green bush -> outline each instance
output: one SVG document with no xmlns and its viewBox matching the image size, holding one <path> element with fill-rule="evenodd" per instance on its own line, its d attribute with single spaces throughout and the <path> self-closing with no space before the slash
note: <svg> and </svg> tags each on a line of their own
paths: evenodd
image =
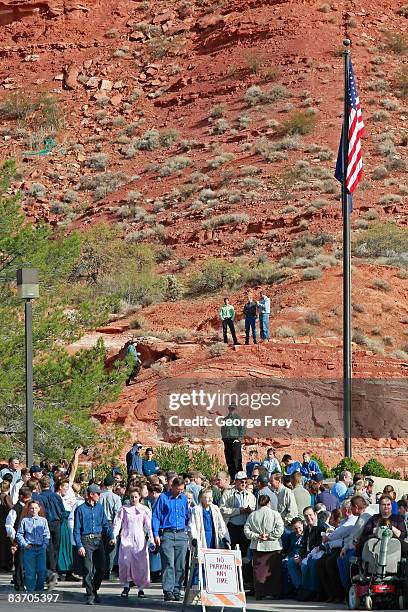
<svg viewBox="0 0 408 612">
<path fill-rule="evenodd" d="M 373 458 L 366 462 L 366 463 L 362 468 L 362 474 L 369 476 L 375 476 L 385 478 L 389 477 L 389 472 L 381 462 L 374 458 Z"/>
<path fill-rule="evenodd" d="M 183 473 L 188 471 L 190 463 L 189 447 L 186 445 L 178 444 L 174 444 L 168 447 L 162 445 L 156 448 L 155 453 L 155 458 L 162 470 L 172 470 L 177 472 L 178 474 Z"/>
<path fill-rule="evenodd" d="M 310 459 L 314 459 L 317 462 L 319 466 L 321 471 L 325 478 L 330 478 L 334 477 L 334 473 L 333 469 L 329 468 L 324 462 L 318 455 L 312 454 Z"/>
<path fill-rule="evenodd" d="M 175 471 L 180 474 L 193 470 L 200 471 L 205 477 L 209 479 L 217 472 L 226 467 L 219 461 L 217 457 L 210 455 L 204 447 L 190 451 L 189 446 L 185 444 L 174 444 L 168 447 L 164 446 L 159 446 L 155 452 L 155 457 L 161 469 Z"/>
<path fill-rule="evenodd" d="M 361 473 L 361 468 L 359 463 L 355 460 L 351 458 L 347 457 L 341 460 L 333 469 L 335 476 L 337 476 L 343 471 L 350 471 L 353 476 L 357 473 Z"/>
<path fill-rule="evenodd" d="M 208 480 L 215 475 L 218 471 L 226 469 L 226 466 L 220 462 L 220 460 L 215 456 L 209 454 L 207 450 L 203 447 L 199 448 L 201 449 L 192 450 L 191 455 L 191 468 L 194 470 L 200 471 Z"/>
</svg>

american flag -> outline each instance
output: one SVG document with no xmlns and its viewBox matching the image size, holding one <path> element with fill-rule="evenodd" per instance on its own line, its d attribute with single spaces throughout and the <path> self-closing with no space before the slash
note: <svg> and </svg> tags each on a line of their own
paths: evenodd
<svg viewBox="0 0 408 612">
<path fill-rule="evenodd" d="M 349 119 L 349 141 L 346 180 L 347 191 L 352 194 L 363 176 L 363 168 L 361 148 L 361 142 L 360 140 L 364 133 L 364 126 L 359 99 L 353 72 L 351 60 L 349 60 L 349 71 L 348 80 L 349 84 L 348 95 Z M 336 167 L 335 176 L 341 183 L 343 179 L 343 128 L 342 132 Z"/>
</svg>

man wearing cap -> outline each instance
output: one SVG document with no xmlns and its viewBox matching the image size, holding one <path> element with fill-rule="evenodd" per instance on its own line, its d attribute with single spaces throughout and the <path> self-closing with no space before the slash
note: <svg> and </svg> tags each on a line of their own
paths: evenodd
<svg viewBox="0 0 408 612">
<path fill-rule="evenodd" d="M 227 464 L 229 474 L 231 479 L 234 479 L 236 473 L 243 471 L 242 460 L 242 456 L 241 443 L 245 432 L 239 416 L 236 412 L 237 406 L 235 403 L 231 403 L 228 407 L 228 414 L 225 418 L 225 423 L 221 428 L 221 438 L 223 439 L 225 460 Z"/>
<path fill-rule="evenodd" d="M 249 542 L 244 533 L 244 526 L 250 513 L 256 509 L 256 499 L 254 495 L 245 488 L 247 477 L 246 472 L 240 471 L 235 474 L 235 480 L 234 487 L 225 491 L 221 499 L 220 509 L 230 534 L 232 550 L 238 543 L 243 557 L 245 557 L 249 546 Z"/>
<path fill-rule="evenodd" d="M 152 529 L 156 547 L 160 547 L 164 601 L 181 601 L 180 592 L 184 583 L 185 563 L 188 546 L 187 526 L 189 521 L 189 508 L 187 498 L 184 492 L 184 483 L 182 479 L 175 477 L 172 482 L 169 490 L 160 494 L 153 509 L 152 516 Z"/>
<path fill-rule="evenodd" d="M 132 472 L 136 472 L 142 475 L 143 471 L 143 463 L 142 458 L 140 455 L 140 450 L 142 449 L 142 445 L 138 442 L 134 442 L 132 447 L 126 455 L 126 461 L 128 478 Z"/>
<path fill-rule="evenodd" d="M 93 484 L 88 486 L 87 491 L 87 497 L 86 501 L 75 509 L 74 516 L 74 540 L 78 550 L 78 555 L 83 559 L 83 576 L 86 592 L 87 604 L 92 605 L 100 602 L 97 591 L 99 590 L 104 574 L 106 565 L 105 560 L 105 552 L 103 542 L 105 536 L 111 546 L 115 546 L 115 541 L 112 529 L 110 526 L 102 506 L 99 502 L 101 491 L 98 485 Z"/>
<path fill-rule="evenodd" d="M 111 529 L 116 515 L 122 506 L 121 498 L 112 491 L 115 481 L 113 475 L 107 475 L 103 482 L 104 487 L 100 496 L 100 502 L 103 508 Z M 104 539 L 105 557 L 106 564 L 105 577 L 106 579 L 110 580 L 111 574 L 116 552 L 116 544 L 113 548 L 109 544 L 107 538 Z"/>
</svg>

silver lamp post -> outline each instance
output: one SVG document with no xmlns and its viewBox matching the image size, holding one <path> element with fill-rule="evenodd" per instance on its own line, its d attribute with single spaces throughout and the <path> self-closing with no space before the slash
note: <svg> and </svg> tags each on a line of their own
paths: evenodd
<svg viewBox="0 0 408 612">
<path fill-rule="evenodd" d="M 18 297 L 24 300 L 25 308 L 25 379 L 26 383 L 25 387 L 26 397 L 26 464 L 28 468 L 33 464 L 33 354 L 32 331 L 32 300 L 39 297 L 39 287 L 38 270 L 30 268 L 17 269 L 17 293 Z"/>
</svg>

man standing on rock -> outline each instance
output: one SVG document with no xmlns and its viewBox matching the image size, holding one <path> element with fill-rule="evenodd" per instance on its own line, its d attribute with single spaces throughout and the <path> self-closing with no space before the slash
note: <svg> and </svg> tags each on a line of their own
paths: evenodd
<svg viewBox="0 0 408 612">
<path fill-rule="evenodd" d="M 223 339 L 224 343 L 228 343 L 227 331 L 230 330 L 234 345 L 239 344 L 237 340 L 234 324 L 235 310 L 233 306 L 229 302 L 229 300 L 226 296 L 224 299 L 224 305 L 220 309 L 219 315 L 222 322 L 223 330 Z"/>
<path fill-rule="evenodd" d="M 249 343 L 249 335 L 251 329 L 254 344 L 257 344 L 256 331 L 257 304 L 254 300 L 252 294 L 248 294 L 248 302 L 244 305 L 245 328 L 245 344 L 248 345 Z"/>
<path fill-rule="evenodd" d="M 261 295 L 260 299 L 257 303 L 258 308 L 259 312 L 259 320 L 260 336 L 262 341 L 269 342 L 269 328 L 270 306 L 270 299 L 266 295 L 265 291 L 261 291 Z"/>
<path fill-rule="evenodd" d="M 242 426 L 240 416 L 235 412 L 238 406 L 234 403 L 231 403 L 228 407 L 228 414 L 225 418 L 225 423 L 221 428 L 221 436 L 223 440 L 225 458 L 231 480 L 235 479 L 235 473 L 243 471 L 242 462 L 242 454 L 241 445 L 244 434 L 244 427 Z"/>
</svg>

